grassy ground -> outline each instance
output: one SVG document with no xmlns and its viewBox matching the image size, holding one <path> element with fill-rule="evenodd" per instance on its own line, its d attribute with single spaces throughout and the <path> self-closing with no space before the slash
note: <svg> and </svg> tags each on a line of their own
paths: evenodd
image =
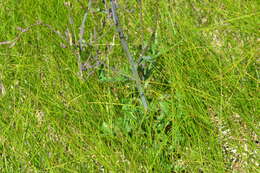
<svg viewBox="0 0 260 173">
<path fill-rule="evenodd" d="M 75 54 L 76 48 L 67 44 L 45 25 L 37 25 L 28 30 L 24 29 L 40 21 L 63 34 L 66 30 L 69 44 L 76 45 L 73 39 L 78 40 L 79 27 L 84 14 L 82 7 L 78 1 L 71 1 L 71 7 L 62 0 L 0 0 L 0 79 L 0 172 L 205 172 L 259 172 L 259 128 L 260 124 L 259 99 L 259 15 L 260 5 L 257 0 L 247 1 L 241 0 L 205 1 L 188 0 L 164 1 L 142 0 L 142 9 L 137 1 L 119 0 L 118 14 L 132 54 L 137 60 L 145 44 L 149 46 L 145 55 L 150 57 L 154 63 L 146 64 L 145 69 L 152 70 L 151 75 L 142 83 L 149 103 L 150 113 L 144 113 L 135 85 L 131 78 L 130 66 L 121 46 L 112 21 L 107 13 L 101 11 L 106 7 L 100 2 L 95 0 L 88 16 L 84 38 L 87 45 L 82 53 L 82 60 L 93 66 L 85 71 L 83 80 L 78 77 L 77 58 Z M 12 44 L 3 44 L 3 41 L 19 38 Z M 70 16 L 74 20 L 71 25 L 69 21 Z"/>
</svg>

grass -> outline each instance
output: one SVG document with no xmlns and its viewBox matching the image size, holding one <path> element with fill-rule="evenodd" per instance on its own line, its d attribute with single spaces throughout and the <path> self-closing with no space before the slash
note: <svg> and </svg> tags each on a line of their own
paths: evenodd
<svg viewBox="0 0 260 173">
<path fill-rule="evenodd" d="M 47 27 L 36 26 L 21 35 L 15 44 L 0 44 L 0 172 L 208 172 L 258 172 L 259 162 L 259 29 L 259 2 L 238 0 L 210 1 L 182 0 L 170 1 L 142 0 L 142 17 L 140 17 L 140 4 L 136 1 L 120 0 L 118 10 L 119 18 L 131 52 L 137 60 L 145 45 L 151 44 L 144 56 L 153 58 L 152 73 L 143 83 L 145 94 L 149 103 L 150 112 L 145 114 L 134 83 L 131 79 L 131 68 L 120 44 L 112 19 L 98 9 L 104 9 L 104 5 L 98 1 L 93 1 L 92 8 L 87 19 L 84 38 L 87 45 L 81 55 L 82 60 L 95 67 L 84 71 L 84 79 L 79 79 L 76 48 L 68 45 L 60 46 L 66 43 Z M 0 42 L 13 39 L 21 32 L 18 27 L 25 28 L 40 21 L 63 33 L 69 28 L 72 42 L 79 34 L 73 35 L 73 29 L 78 34 L 84 11 L 78 1 L 71 1 L 72 7 L 65 6 L 62 0 L 35 1 L 31 0 L 21 1 L 6 0 L 0 2 Z M 74 18 L 74 24 L 69 24 L 69 14 Z M 157 26 L 154 40 L 150 37 Z M 82 1 L 87 6 L 88 2 Z"/>
</svg>

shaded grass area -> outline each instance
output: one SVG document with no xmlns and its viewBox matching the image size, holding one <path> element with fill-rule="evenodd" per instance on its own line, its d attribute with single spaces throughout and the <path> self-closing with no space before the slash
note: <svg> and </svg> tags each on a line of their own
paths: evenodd
<svg viewBox="0 0 260 173">
<path fill-rule="evenodd" d="M 7 45 L 0 45 L 0 172 L 161 172 L 257 172 L 259 156 L 259 35 L 259 3 L 255 1 L 182 1 L 162 1 L 142 0 L 142 18 L 140 18 L 140 4 L 136 1 L 121 1 L 119 3 L 118 14 L 132 53 L 137 60 L 142 51 L 140 47 L 149 42 L 153 29 L 157 25 L 156 37 L 146 55 L 154 58 L 156 62 L 151 76 L 143 83 L 151 111 L 147 115 L 143 111 L 140 100 L 133 81 L 118 80 L 121 74 L 131 77 L 130 68 L 114 29 L 112 20 L 101 9 L 105 8 L 103 4 L 95 1 L 92 5 L 93 10 L 90 14 L 86 24 L 85 41 L 89 44 L 82 55 L 83 61 L 96 64 L 95 56 L 106 65 L 84 71 L 86 77 L 83 81 L 79 79 L 77 62 L 73 47 L 62 48 L 64 41 L 46 27 L 36 26 L 21 35 L 20 39 L 11 48 Z M 71 13 L 74 20 L 74 26 L 69 25 L 69 11 L 62 1 L 51 0 L 47 1 L 7 1 L 0 1 L 0 41 L 11 40 L 20 33 L 18 27 L 24 28 L 40 21 L 63 33 L 70 27 L 78 33 L 84 11 L 77 1 L 72 1 Z M 103 81 L 104 75 L 113 81 Z M 110 48 L 107 44 L 113 44 Z"/>
</svg>

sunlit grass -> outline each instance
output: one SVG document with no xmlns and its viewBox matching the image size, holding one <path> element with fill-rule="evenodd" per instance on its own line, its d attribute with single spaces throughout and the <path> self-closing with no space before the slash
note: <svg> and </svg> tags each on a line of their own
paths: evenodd
<svg viewBox="0 0 260 173">
<path fill-rule="evenodd" d="M 23 33 L 14 45 L 0 44 L 0 172 L 206 172 L 257 172 L 259 153 L 259 50 L 259 4 L 255 1 L 190 1 L 163 1 L 142 0 L 142 20 L 140 16 L 140 7 L 137 1 L 122 1 L 119 4 L 118 12 L 121 24 L 127 38 L 131 53 L 138 59 L 144 45 L 148 43 L 157 24 L 155 38 L 145 55 L 155 59 L 152 74 L 143 84 L 151 112 L 145 114 L 134 83 L 131 78 L 130 66 L 121 46 L 111 18 L 104 12 L 102 3 L 96 2 L 92 4 L 92 11 L 89 15 L 84 36 L 86 43 L 91 43 L 82 55 L 82 60 L 92 67 L 84 72 L 85 79 L 81 80 L 78 75 L 77 57 L 75 55 L 75 48 L 69 46 L 50 29 L 39 25 Z M 84 11 L 78 1 L 72 1 L 71 13 L 74 20 L 74 26 L 70 26 L 68 7 L 64 5 L 64 1 L 34 1 L 30 0 L 18 2 L 7 0 L 0 2 L 0 42 L 15 39 L 23 29 L 40 21 L 63 33 L 69 28 L 72 34 L 73 28 L 78 34 Z M 97 60 L 105 66 L 98 66 Z"/>
</svg>

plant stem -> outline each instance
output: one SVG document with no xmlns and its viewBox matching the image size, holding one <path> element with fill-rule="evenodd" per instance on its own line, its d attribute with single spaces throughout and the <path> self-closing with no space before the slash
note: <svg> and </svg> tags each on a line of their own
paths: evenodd
<svg viewBox="0 0 260 173">
<path fill-rule="evenodd" d="M 78 56 L 78 60 L 77 58 L 78 64 L 80 78 L 84 77 L 83 76 L 81 61 L 81 54 L 83 50 L 83 38 L 85 30 L 85 25 L 88 14 L 89 10 L 90 12 L 92 2 L 91 0 L 89 1 L 88 10 L 87 8 L 84 14 L 84 18 L 83 16 L 82 22 L 80 27 L 79 40 L 79 47 L 80 45 Z"/>
<path fill-rule="evenodd" d="M 141 80 L 138 74 L 137 69 L 137 65 L 134 60 L 129 50 L 127 42 L 126 42 L 124 34 L 121 28 L 120 29 L 119 21 L 118 17 L 116 13 L 116 5 L 114 1 L 114 0 L 109 1 L 111 2 L 112 10 L 112 14 L 115 26 L 116 26 L 116 31 L 118 32 L 121 42 L 121 44 L 127 56 L 130 63 L 133 76 L 134 79 L 136 83 L 136 86 L 139 92 L 143 106 L 144 106 L 145 111 L 148 111 L 148 103 L 144 93 L 144 90 L 141 83 Z"/>
</svg>

